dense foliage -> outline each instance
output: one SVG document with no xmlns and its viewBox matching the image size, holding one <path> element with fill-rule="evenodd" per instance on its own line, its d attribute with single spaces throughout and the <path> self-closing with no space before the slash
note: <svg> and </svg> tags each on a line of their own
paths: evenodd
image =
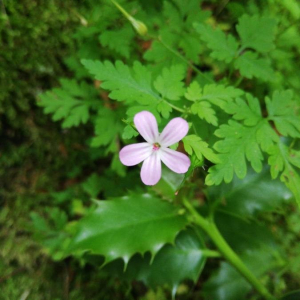
<svg viewBox="0 0 300 300">
<path fill-rule="evenodd" d="M 300 280 L 299 232 L 300 186 L 300 129 L 299 106 L 300 5 L 296 0 L 232 1 L 169 0 L 165 1 L 89 1 L 83 3 L 51 1 L 2 2 L 1 40 L 5 47 L 0 63 L 1 89 L 1 130 L 3 149 L 0 157 L 1 165 L 3 205 L 0 215 L 1 228 L 0 235 L 4 242 L 0 254 L 4 258 L 0 265 L 4 299 L 17 299 L 30 296 L 34 299 L 168 299 L 172 296 L 181 299 L 227 300 L 258 299 L 298 299 Z M 154 113 L 161 131 L 172 118 L 183 117 L 189 124 L 189 134 L 172 148 L 190 155 L 191 167 L 185 175 L 163 168 L 162 178 L 156 186 L 146 186 L 140 181 L 139 167 L 126 168 L 119 160 L 119 151 L 125 145 L 143 141 L 133 122 L 134 115 L 145 110 Z"/>
</svg>

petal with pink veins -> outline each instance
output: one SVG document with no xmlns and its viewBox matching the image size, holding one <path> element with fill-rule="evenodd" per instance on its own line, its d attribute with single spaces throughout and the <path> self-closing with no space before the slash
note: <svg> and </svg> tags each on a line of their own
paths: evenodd
<svg viewBox="0 0 300 300">
<path fill-rule="evenodd" d="M 154 185 L 160 180 L 161 176 L 161 161 L 158 152 L 153 152 L 151 156 L 146 159 L 143 164 L 141 170 L 141 176 L 142 182 L 146 185 Z"/>
<path fill-rule="evenodd" d="M 153 146 L 148 143 L 136 143 L 138 144 L 133 144 L 123 147 L 119 153 L 119 156 L 121 163 L 127 166 L 133 166 L 138 164 L 149 157 L 151 155 L 152 151 L 152 147 Z"/>
<path fill-rule="evenodd" d="M 160 156 L 160 157 L 163 163 L 170 169 L 174 172 L 181 174 L 187 172 L 189 168 L 191 163 L 189 157 L 186 155 L 182 153 L 168 148 L 161 149 Z"/>
<path fill-rule="evenodd" d="M 158 130 L 157 122 L 156 119 L 153 114 L 147 111 L 143 111 L 138 113 L 137 113 L 134 118 L 134 123 L 138 131 L 141 135 L 147 142 L 152 144 L 156 142 L 159 135 Z"/>
<path fill-rule="evenodd" d="M 166 126 L 161 134 L 159 138 L 159 142 L 163 147 L 167 147 L 174 144 L 178 142 L 188 133 L 189 127 L 187 122 L 182 118 L 178 117 L 171 120 Z"/>
</svg>

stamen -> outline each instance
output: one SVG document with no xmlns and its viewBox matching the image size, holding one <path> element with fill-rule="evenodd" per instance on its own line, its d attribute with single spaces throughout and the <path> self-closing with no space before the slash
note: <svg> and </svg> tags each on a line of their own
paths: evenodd
<svg viewBox="0 0 300 300">
<path fill-rule="evenodd" d="M 153 146 L 153 150 L 156 151 L 160 149 L 160 144 L 158 143 L 154 143 Z"/>
</svg>

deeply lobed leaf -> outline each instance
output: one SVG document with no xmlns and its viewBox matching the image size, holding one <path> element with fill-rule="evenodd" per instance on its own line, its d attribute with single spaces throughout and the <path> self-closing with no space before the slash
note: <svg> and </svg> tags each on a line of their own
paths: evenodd
<svg viewBox="0 0 300 300">
<path fill-rule="evenodd" d="M 234 64 L 235 68 L 239 70 L 242 76 L 251 79 L 254 77 L 258 78 L 264 81 L 274 81 L 275 77 L 275 74 L 273 70 L 270 66 L 269 61 L 264 58 L 258 58 L 258 57 L 257 53 L 249 51 L 247 51 L 236 59 Z"/>
<path fill-rule="evenodd" d="M 227 37 L 224 32 L 219 28 L 215 30 L 209 25 L 199 24 L 201 23 L 195 23 L 194 26 L 196 30 L 200 35 L 200 37 L 207 45 L 212 51 L 211 56 L 212 57 L 221 61 L 224 61 L 228 63 L 232 61 L 235 57 L 237 53 L 238 48 L 238 44 L 234 37 L 228 33 Z"/>
<path fill-rule="evenodd" d="M 243 15 L 239 20 L 239 22 L 236 28 L 239 35 L 241 39 L 242 45 L 245 48 L 251 48 L 256 50 L 260 52 L 267 52 L 273 49 L 274 47 L 276 20 L 268 17 L 261 17 L 258 15 L 248 16 L 250 15 Z"/>
<path fill-rule="evenodd" d="M 39 106 L 44 107 L 44 112 L 47 114 L 51 113 L 53 114 L 52 118 L 54 121 L 63 120 L 62 127 L 67 128 L 87 123 L 90 117 L 89 112 L 97 103 L 92 100 L 95 96 L 95 91 L 85 83 L 79 84 L 76 80 L 62 79 L 61 82 L 62 85 L 61 88 L 56 88 L 41 95 L 40 96 L 41 101 L 39 102 Z"/>
</svg>

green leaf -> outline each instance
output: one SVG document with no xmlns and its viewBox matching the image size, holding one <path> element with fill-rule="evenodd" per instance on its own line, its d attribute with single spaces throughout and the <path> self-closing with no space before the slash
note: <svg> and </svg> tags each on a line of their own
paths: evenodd
<svg viewBox="0 0 300 300">
<path fill-rule="evenodd" d="M 223 109 L 227 102 L 232 102 L 234 98 L 239 96 L 243 94 L 243 91 L 236 89 L 232 87 L 227 87 L 223 85 L 217 85 L 213 84 L 205 85 L 203 90 L 196 81 L 193 81 L 187 89 L 185 96 L 188 100 L 196 102 L 191 106 L 191 112 L 198 115 L 202 119 L 206 120 L 210 124 L 217 126 L 218 120 L 215 114 L 215 110 L 211 107 L 211 103 L 220 107 Z"/>
<path fill-rule="evenodd" d="M 219 162 L 219 160 L 217 156 L 213 151 L 212 149 L 208 148 L 208 144 L 205 142 L 201 140 L 201 138 L 195 135 L 187 135 L 183 140 L 185 150 L 190 156 L 194 153 L 201 162 L 203 160 L 203 156 L 208 160 L 215 163 Z"/>
<path fill-rule="evenodd" d="M 130 138 L 135 137 L 139 135 L 139 134 L 132 126 L 128 125 L 124 128 L 122 136 L 123 139 L 132 139 Z"/>
<path fill-rule="evenodd" d="M 101 177 L 99 176 L 95 173 L 94 173 L 90 176 L 89 176 L 87 180 L 82 183 L 83 190 L 93 198 L 94 198 L 98 195 L 102 188 L 101 185 Z"/>
<path fill-rule="evenodd" d="M 186 99 L 190 100 L 191 101 L 196 101 L 201 99 L 202 97 L 202 89 L 198 83 L 199 82 L 193 81 L 189 86 L 185 94 Z"/>
<path fill-rule="evenodd" d="M 98 113 L 97 117 L 95 121 L 95 134 L 96 136 L 92 138 L 91 143 L 91 147 L 107 146 L 108 151 L 113 152 L 117 151 L 117 144 L 116 140 L 117 136 L 122 132 L 123 127 L 117 114 L 113 111 L 109 109 L 103 107 Z"/>
<path fill-rule="evenodd" d="M 300 299 L 300 290 L 296 290 L 298 291 L 294 291 L 287 294 L 280 298 L 280 300 L 296 300 Z"/>
<path fill-rule="evenodd" d="M 262 164 L 263 156 L 260 148 L 257 142 L 256 135 L 263 122 L 258 123 L 255 127 L 245 127 L 234 121 L 229 120 L 228 124 L 221 125 L 219 129 L 216 130 L 215 134 L 219 137 L 225 139 L 215 143 L 214 148 L 216 150 L 221 154 L 217 155 L 221 162 L 209 169 L 209 174 L 206 178 L 206 185 L 219 184 L 224 180 L 227 184 L 232 181 L 234 172 L 240 180 L 246 176 L 247 170 L 246 159 L 250 162 L 252 167 L 256 172 L 260 172 L 262 169 Z"/>
<path fill-rule="evenodd" d="M 215 112 L 212 108 L 210 103 L 206 101 L 201 101 L 194 103 L 191 107 L 191 111 L 193 114 L 197 114 L 199 117 L 200 118 L 204 120 L 208 123 L 213 125 L 216 126 L 218 125 L 218 120 L 215 114 Z"/>
<path fill-rule="evenodd" d="M 244 94 L 244 91 L 241 90 L 230 86 L 219 85 L 213 84 L 208 84 L 210 85 L 205 85 L 203 89 L 203 94 L 201 99 L 206 100 L 207 100 L 213 104 L 223 108 L 226 102 L 231 101 L 237 97 L 238 97 Z"/>
<path fill-rule="evenodd" d="M 289 200 L 292 196 L 290 191 L 278 180 L 271 179 L 269 168 L 264 168 L 262 172 L 258 174 L 250 169 L 245 178 L 241 180 L 235 177 L 230 184 L 222 184 L 219 186 L 213 186 L 208 188 L 208 197 L 213 201 L 220 201 L 219 209 L 226 211 L 229 213 L 233 213 L 238 216 L 250 217 L 255 215 L 259 212 L 266 212 L 273 211 L 278 207 Z"/>
<path fill-rule="evenodd" d="M 198 36 L 195 36 L 186 34 L 182 36 L 179 43 L 179 47 L 183 49 L 187 58 L 188 59 L 192 61 L 196 64 L 199 62 L 199 59 L 201 51 L 203 47 L 203 46 Z"/>
<path fill-rule="evenodd" d="M 84 83 L 79 84 L 75 80 L 61 79 L 61 88 L 55 88 L 39 96 L 41 100 L 38 104 L 39 106 L 44 107 L 44 111 L 46 114 L 53 113 L 52 119 L 55 121 L 62 120 L 63 118 L 62 128 L 69 128 L 75 126 L 79 126 L 81 123 L 84 124 L 89 120 L 89 112 L 90 108 L 96 104 L 91 101 L 91 98 L 95 98 L 95 90 L 90 87 Z"/>
<path fill-rule="evenodd" d="M 196 30 L 200 35 L 200 37 L 212 51 L 211 56 L 212 57 L 221 61 L 230 62 L 234 59 L 237 52 L 238 46 L 237 42 L 233 36 L 229 34 L 226 36 L 224 32 L 219 28 L 215 30 L 209 25 L 199 24 L 201 23 L 195 23 L 194 26 Z"/>
<path fill-rule="evenodd" d="M 239 70 L 242 76 L 251 79 L 254 77 L 258 78 L 264 81 L 274 81 L 275 75 L 275 74 L 269 63 L 266 59 L 262 58 L 258 58 L 258 54 L 250 51 L 247 51 L 236 59 L 234 64 L 235 68 Z"/>
<path fill-rule="evenodd" d="M 164 68 L 161 75 L 154 81 L 154 86 L 158 92 L 163 96 L 161 97 L 171 100 L 179 100 L 180 98 L 184 93 L 184 84 L 182 81 L 185 77 L 185 70 L 183 66 L 179 65 L 173 65 L 172 67 L 168 68 Z"/>
<path fill-rule="evenodd" d="M 300 208 L 300 177 L 297 170 L 293 167 L 294 161 L 293 156 L 290 155 L 290 151 L 288 147 L 281 142 L 277 143 L 268 149 L 269 158 L 268 162 L 271 167 L 271 174 L 272 178 L 276 178 L 281 172 L 280 180 L 285 183 L 288 188 L 292 191 Z"/>
<path fill-rule="evenodd" d="M 176 197 L 176 193 L 178 190 L 184 179 L 185 175 L 183 174 L 179 174 L 172 171 L 168 168 L 163 165 L 162 166 L 162 177 L 160 181 L 153 187 L 153 190 L 159 195 L 165 199 L 172 200 Z"/>
<path fill-rule="evenodd" d="M 185 96 L 188 100 L 194 101 L 198 101 L 191 106 L 191 111 L 193 114 L 197 114 L 200 118 L 205 120 L 209 123 L 215 126 L 217 126 L 218 122 L 218 120 L 216 116 L 215 115 L 215 111 L 211 108 L 211 104 L 209 102 L 205 101 L 202 100 L 202 90 L 199 85 L 195 80 L 187 89 Z"/>
<path fill-rule="evenodd" d="M 115 171 L 120 177 L 125 177 L 126 173 L 126 168 L 121 162 L 119 157 L 119 153 L 114 150 L 115 153 L 114 154 L 112 159 L 111 164 L 110 166 L 111 170 Z M 118 150 L 117 148 L 116 150 Z"/>
<path fill-rule="evenodd" d="M 107 30 L 102 33 L 99 37 L 100 42 L 104 46 L 106 46 L 110 49 L 115 51 L 120 54 L 126 58 L 129 58 L 132 44 L 132 40 L 135 36 L 135 33 L 132 28 L 128 26 L 129 27 L 124 27 L 118 30 Z"/>
<path fill-rule="evenodd" d="M 256 133 L 256 139 L 260 146 L 263 151 L 268 152 L 268 149 L 274 145 L 274 143 L 278 143 L 279 141 L 279 137 L 271 126 L 267 120 L 263 120 L 260 125 Z"/>
<path fill-rule="evenodd" d="M 271 120 L 273 120 L 277 129 L 282 135 L 286 136 L 290 136 L 296 138 L 300 138 L 300 120 L 298 111 L 300 106 L 293 99 L 293 95 L 292 91 L 288 90 L 286 91 L 275 91 L 273 94 L 271 99 L 267 97 L 265 99 L 267 106 L 268 113 Z"/>
<path fill-rule="evenodd" d="M 179 233 L 174 244 L 175 245 L 165 245 L 157 254 L 152 261 L 148 252 L 142 257 L 139 253 L 131 258 L 125 272 L 123 272 L 122 262 L 119 260 L 112 262 L 104 267 L 104 270 L 110 274 L 115 274 L 125 280 L 130 281 L 136 280 L 144 282 L 148 286 L 154 289 L 158 287 L 167 285 L 172 290 L 173 298 L 179 285 L 179 284 L 188 279 L 192 280 L 195 283 L 198 279 L 206 261 L 207 250 L 204 245 L 200 232 L 196 232 L 190 228 Z"/>
<path fill-rule="evenodd" d="M 191 229 L 182 232 L 177 236 L 175 245 L 167 245 L 162 248 L 155 257 L 152 263 L 149 265 L 149 259 L 138 256 L 134 257 L 129 263 L 127 271 L 124 275 L 137 280 L 141 280 L 147 285 L 153 288 L 159 286 L 168 285 L 172 290 L 173 297 L 180 283 L 187 279 L 189 279 L 196 283 L 204 266 L 206 260 L 204 243 L 200 237 Z"/>
<path fill-rule="evenodd" d="M 226 262 L 221 262 L 220 267 L 217 272 L 210 277 L 208 281 L 204 284 L 203 288 L 204 300 L 244 300 L 248 299 L 247 294 L 251 291 L 252 287 L 241 275 L 233 266 Z M 271 254 L 264 251 L 251 250 L 244 253 L 240 256 L 243 261 L 252 272 L 257 276 L 262 276 L 267 270 L 272 268 L 275 264 Z"/>
<path fill-rule="evenodd" d="M 259 100 L 251 95 L 252 94 L 246 94 L 246 96 L 247 102 L 240 98 L 236 98 L 235 101 L 229 102 L 226 104 L 224 108 L 226 112 L 233 115 L 234 119 L 239 120 L 243 120 L 244 124 L 248 126 L 253 126 L 257 124 L 262 118 L 261 110 L 259 102 Z"/>
<path fill-rule="evenodd" d="M 248 15 L 243 15 L 239 20 L 239 22 L 236 28 L 238 32 L 241 39 L 242 45 L 245 48 L 251 48 L 256 50 L 260 52 L 267 52 L 271 50 L 275 47 L 274 44 L 275 34 L 276 20 L 268 17 L 261 17 L 257 15 L 250 16 Z"/>
<path fill-rule="evenodd" d="M 203 290 L 204 299 L 207 300 L 244 300 L 246 295 L 251 289 L 251 285 L 241 276 L 239 272 L 228 263 L 226 262 L 222 262 L 217 272 L 212 276 L 209 279 L 204 285 Z"/>
<path fill-rule="evenodd" d="M 121 198 L 117 198 L 107 201 L 99 201 L 96 210 L 78 222 L 78 233 L 72 240 L 69 250 L 70 253 L 79 252 L 90 251 L 95 254 L 104 255 L 106 263 L 118 258 L 122 258 L 126 264 L 135 253 L 144 253 L 148 251 L 154 256 L 166 243 L 173 243 L 177 233 L 186 226 L 187 222 L 184 216 L 180 215 L 177 208 L 168 203 L 147 194 L 145 195 L 131 195 Z"/>
<path fill-rule="evenodd" d="M 163 117 L 163 118 L 168 119 L 170 116 L 170 112 L 171 114 L 172 110 L 171 106 L 166 103 L 167 102 L 162 101 L 158 103 L 156 107 L 157 111 L 160 112 Z"/>
<path fill-rule="evenodd" d="M 228 243 L 238 254 L 243 253 L 250 251 L 259 251 L 261 255 L 266 254 L 270 255 L 273 259 L 276 257 L 281 256 L 280 252 L 281 250 L 276 241 L 271 231 L 267 227 L 262 225 L 255 221 L 246 220 L 237 215 L 235 215 L 222 211 L 218 211 L 215 215 L 216 224 L 220 231 L 223 236 Z M 266 265 L 259 266 L 258 263 L 258 267 L 262 269 L 271 267 Z M 255 262 L 253 262 L 250 267 L 250 269 L 254 269 Z M 235 230 L 238 228 L 240 230 Z"/>
<path fill-rule="evenodd" d="M 135 62 L 132 70 L 122 62 L 118 61 L 113 65 L 110 61 L 99 62 L 101 61 L 82 60 L 82 63 L 92 75 L 94 75 L 95 79 L 102 81 L 101 88 L 111 91 L 109 95 L 110 98 L 118 101 L 133 102 L 137 102 L 144 105 L 160 100 L 159 95 L 153 91 L 151 84 L 151 74 L 146 67 L 142 66 L 139 62 Z"/>
</svg>

